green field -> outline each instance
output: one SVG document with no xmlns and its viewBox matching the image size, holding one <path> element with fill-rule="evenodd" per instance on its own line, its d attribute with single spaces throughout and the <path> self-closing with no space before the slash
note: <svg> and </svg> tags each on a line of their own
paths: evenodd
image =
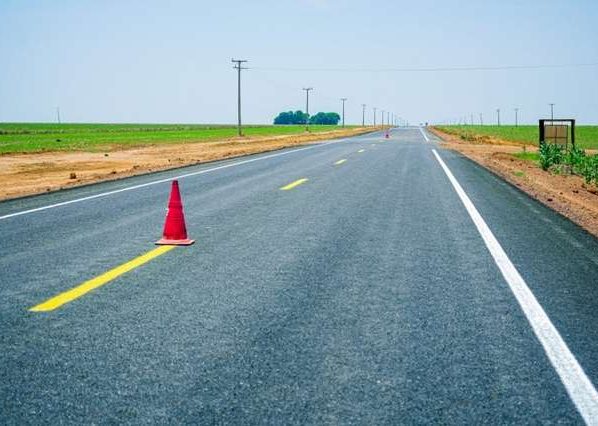
<svg viewBox="0 0 598 426">
<path fill-rule="evenodd" d="M 146 124 L 67 124 L 25 123 L 0 123 L 0 154 L 9 153 L 24 153 L 54 151 L 89 151 L 93 152 L 122 147 L 131 147 L 152 144 L 203 142 L 232 138 L 238 134 L 235 126 L 227 125 Z M 244 135 L 249 136 L 268 136 L 298 134 L 305 132 L 305 126 L 301 125 L 267 126 L 244 126 Z M 340 126 L 311 125 L 309 129 L 313 132 L 320 132 L 340 129 Z"/>
<path fill-rule="evenodd" d="M 504 140 L 536 145 L 538 144 L 539 132 L 537 125 L 527 126 L 473 126 L 465 125 L 455 126 L 435 126 L 440 130 L 445 132 L 457 135 L 466 140 L 472 137 L 479 136 L 493 136 Z M 588 149 L 598 149 L 598 126 L 576 126 L 576 145 L 581 148 Z"/>
<path fill-rule="evenodd" d="M 520 152 L 518 153 L 514 153 L 513 155 L 518 158 L 522 160 L 538 162 L 540 158 L 540 156 L 538 152 Z"/>
</svg>

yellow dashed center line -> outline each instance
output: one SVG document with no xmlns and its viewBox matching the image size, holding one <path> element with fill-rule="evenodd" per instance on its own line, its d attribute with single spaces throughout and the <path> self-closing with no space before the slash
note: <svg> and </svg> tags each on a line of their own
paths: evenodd
<svg viewBox="0 0 598 426">
<path fill-rule="evenodd" d="M 334 163 L 336 165 L 340 165 L 346 162 L 348 160 L 346 159 L 342 159 Z"/>
<path fill-rule="evenodd" d="M 159 247 L 148 252 L 97 277 L 87 281 L 73 288 L 29 309 L 29 311 L 38 312 L 45 312 L 54 310 L 84 295 L 89 292 L 102 286 L 122 275 L 142 265 L 159 256 L 168 252 L 177 246 L 165 246 Z"/>
<path fill-rule="evenodd" d="M 303 178 L 298 180 L 297 180 L 287 185 L 280 188 L 280 190 L 290 190 L 308 181 L 308 179 L 307 178 Z"/>
</svg>

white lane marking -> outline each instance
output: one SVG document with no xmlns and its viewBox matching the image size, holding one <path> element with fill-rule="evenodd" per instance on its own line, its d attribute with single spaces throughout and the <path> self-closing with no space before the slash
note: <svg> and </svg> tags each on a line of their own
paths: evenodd
<svg viewBox="0 0 598 426">
<path fill-rule="evenodd" d="M 430 142 L 430 140 L 421 127 L 418 128 L 420 132 L 424 138 L 426 142 Z"/>
<path fill-rule="evenodd" d="M 578 362 L 521 276 L 457 180 L 434 148 L 433 152 L 465 207 L 505 279 L 527 318 L 533 330 L 544 349 L 550 361 L 560 378 L 577 409 L 587 424 L 598 424 L 598 393 Z"/>
<path fill-rule="evenodd" d="M 6 219 L 32 213 L 72 204 L 90 200 L 115 194 L 167 182 L 176 179 L 180 179 L 192 176 L 199 175 L 236 166 L 290 154 L 302 151 L 321 147 L 342 142 L 347 139 L 341 139 L 339 140 L 306 147 L 280 153 L 272 154 L 260 157 L 228 164 L 212 168 L 184 174 L 132 186 L 80 198 L 17 212 L 0 216 L 0 220 Z"/>
</svg>

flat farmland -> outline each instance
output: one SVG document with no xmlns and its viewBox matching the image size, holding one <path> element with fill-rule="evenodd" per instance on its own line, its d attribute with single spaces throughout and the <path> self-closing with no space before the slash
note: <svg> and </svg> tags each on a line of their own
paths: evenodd
<svg viewBox="0 0 598 426">
<path fill-rule="evenodd" d="M 237 137 L 237 128 L 231 125 L 115 124 L 17 124 L 3 123 L 0 127 L 0 199 L 36 194 L 89 183 L 120 178 L 190 165 L 287 148 L 328 139 L 342 138 L 370 132 L 376 129 L 351 126 L 310 126 L 310 132 L 305 132 L 305 125 L 267 126 L 243 126 L 244 137 Z"/>
<path fill-rule="evenodd" d="M 237 137 L 237 126 L 225 125 L 161 124 L 89 124 L 79 123 L 75 124 L 21 123 L 0 123 L 0 154 L 63 151 L 76 151 L 95 152 L 114 149 L 125 149 L 150 145 L 192 143 L 228 140 Z M 250 125 L 242 127 L 244 134 L 247 138 L 291 135 L 305 134 L 305 125 Z M 341 126 L 314 125 L 309 127 L 312 133 L 320 133 L 341 130 Z"/>
<path fill-rule="evenodd" d="M 473 141 L 478 140 L 483 141 L 483 137 L 492 137 L 506 141 L 517 142 L 526 144 L 537 145 L 539 138 L 539 130 L 537 125 L 507 126 L 499 126 L 493 125 L 481 126 L 459 125 L 452 125 L 448 126 L 434 126 L 443 132 L 459 136 L 465 140 Z M 580 125 L 576 127 L 576 144 L 580 147 L 586 149 L 598 149 L 598 126 Z"/>
</svg>

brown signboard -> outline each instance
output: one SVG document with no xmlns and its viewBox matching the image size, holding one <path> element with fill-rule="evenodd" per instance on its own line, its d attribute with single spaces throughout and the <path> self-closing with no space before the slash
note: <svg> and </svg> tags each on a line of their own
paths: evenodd
<svg viewBox="0 0 598 426">
<path fill-rule="evenodd" d="M 560 144 L 564 145 L 566 150 L 570 139 L 571 146 L 575 146 L 575 119 L 539 119 L 539 141 L 541 145 L 544 142 Z"/>
<path fill-rule="evenodd" d="M 561 139 L 565 141 L 568 139 L 568 125 L 545 125 L 545 140 L 553 140 L 556 142 Z"/>
</svg>

